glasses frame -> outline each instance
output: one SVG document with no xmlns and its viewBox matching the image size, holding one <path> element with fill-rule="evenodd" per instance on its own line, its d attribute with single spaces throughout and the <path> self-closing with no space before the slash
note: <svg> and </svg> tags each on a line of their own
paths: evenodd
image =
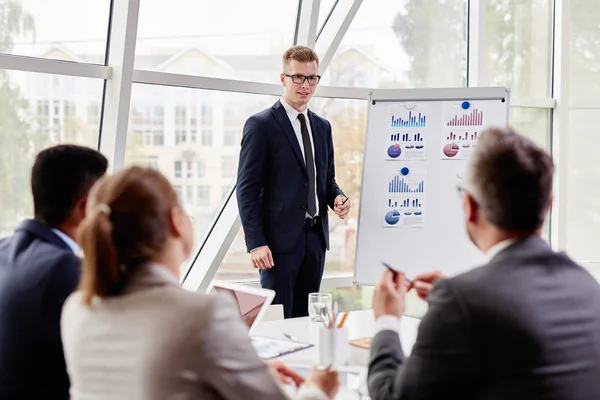
<svg viewBox="0 0 600 400">
<path fill-rule="evenodd" d="M 291 78 L 293 83 L 300 85 L 305 84 L 303 83 L 308 80 L 309 86 L 313 86 L 317 85 L 320 81 L 321 77 L 320 75 L 306 76 L 298 74 L 290 74 L 284 73 L 283 75 L 287 77 Z M 316 78 L 316 82 L 312 83 L 311 83 L 309 79 L 314 79 L 312 78 Z M 297 82 L 295 78 L 302 78 L 302 82 Z"/>
</svg>

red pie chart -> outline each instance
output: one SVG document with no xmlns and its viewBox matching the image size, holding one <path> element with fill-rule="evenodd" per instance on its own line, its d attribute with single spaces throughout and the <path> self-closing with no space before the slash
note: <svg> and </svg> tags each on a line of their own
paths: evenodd
<svg viewBox="0 0 600 400">
<path fill-rule="evenodd" d="M 459 151 L 459 147 L 457 144 L 453 143 L 452 143 L 444 146 L 443 151 L 444 155 L 448 157 L 453 157 L 457 155 Z"/>
</svg>

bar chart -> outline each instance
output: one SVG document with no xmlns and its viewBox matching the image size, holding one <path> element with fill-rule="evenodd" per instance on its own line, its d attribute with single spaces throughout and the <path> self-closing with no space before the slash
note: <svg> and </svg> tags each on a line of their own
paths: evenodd
<svg viewBox="0 0 600 400">
<path fill-rule="evenodd" d="M 410 182 L 404 177 L 396 175 L 389 181 L 388 186 L 388 193 L 424 193 L 424 180 L 419 181 L 415 182 Z"/>
<path fill-rule="evenodd" d="M 389 198 L 388 201 L 388 207 L 393 208 L 407 208 L 411 207 L 414 208 L 418 208 L 422 206 L 422 205 L 419 199 L 417 198 L 412 199 L 408 198 L 402 199 L 395 199 Z"/>
<path fill-rule="evenodd" d="M 451 131 L 448 135 L 446 139 L 449 141 L 456 141 L 454 140 L 463 141 L 476 141 L 478 137 L 478 132 L 461 132 L 457 134 L 456 132 Z"/>
<path fill-rule="evenodd" d="M 409 111 L 407 116 L 400 116 L 395 113 L 390 113 L 390 126 L 393 128 L 414 128 L 419 127 L 423 128 L 426 127 L 427 120 L 426 116 L 419 112 L 418 114 L 411 111 Z"/>
<path fill-rule="evenodd" d="M 450 117 L 448 123 L 447 121 L 447 126 L 483 126 L 483 112 L 475 108 L 470 111 L 471 112 L 459 114 L 457 113 Z"/>
</svg>

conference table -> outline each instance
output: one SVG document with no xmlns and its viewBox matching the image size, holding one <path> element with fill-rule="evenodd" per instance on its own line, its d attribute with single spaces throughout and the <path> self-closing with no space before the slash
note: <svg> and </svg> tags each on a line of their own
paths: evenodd
<svg viewBox="0 0 600 400">
<path fill-rule="evenodd" d="M 286 334 L 301 342 L 312 344 L 315 346 L 282 356 L 278 358 L 287 364 L 294 365 L 319 365 L 318 335 L 320 322 L 311 322 L 308 317 L 262 322 L 253 330 L 253 335 L 288 340 Z M 375 319 L 372 309 L 350 312 L 345 324 L 348 328 L 348 336 L 349 340 L 371 337 L 375 334 Z M 408 357 L 416 340 L 420 319 L 412 317 L 402 316 L 399 334 L 404 352 Z M 363 370 L 362 379 L 365 379 L 369 358 L 369 350 L 349 345 L 349 350 L 347 367 L 356 371 Z M 341 391 L 337 398 L 349 399 L 354 398 L 365 398 L 365 393 L 353 395 L 345 391 Z"/>
</svg>

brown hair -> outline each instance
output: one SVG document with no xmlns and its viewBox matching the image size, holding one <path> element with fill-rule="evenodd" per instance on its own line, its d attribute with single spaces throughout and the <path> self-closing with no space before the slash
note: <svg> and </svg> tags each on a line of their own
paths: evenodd
<svg viewBox="0 0 600 400">
<path fill-rule="evenodd" d="M 94 296 L 106 297 L 121 294 L 130 274 L 138 267 L 147 262 L 164 249 L 169 228 L 171 210 L 179 204 L 177 195 L 168 181 L 159 171 L 149 168 L 131 167 L 111 176 L 104 177 L 94 186 L 90 194 L 89 205 L 90 209 L 78 233 L 84 253 L 82 276 L 79 287 L 83 295 L 83 302 L 88 305 Z"/>
<path fill-rule="evenodd" d="M 283 64 L 283 68 L 289 65 L 292 60 L 295 60 L 299 62 L 309 62 L 316 61 L 317 65 L 319 65 L 319 59 L 315 51 L 309 47 L 303 46 L 293 46 L 288 49 L 284 53 L 282 58 Z"/>
<path fill-rule="evenodd" d="M 473 198 L 479 205 L 490 222 L 499 228 L 513 232 L 532 232 L 542 226 L 547 212 L 551 197 L 554 167 L 550 155 L 528 139 L 518 134 L 510 127 L 504 128 L 490 128 L 485 130 L 479 139 L 469 167 L 469 183 Z"/>
</svg>

